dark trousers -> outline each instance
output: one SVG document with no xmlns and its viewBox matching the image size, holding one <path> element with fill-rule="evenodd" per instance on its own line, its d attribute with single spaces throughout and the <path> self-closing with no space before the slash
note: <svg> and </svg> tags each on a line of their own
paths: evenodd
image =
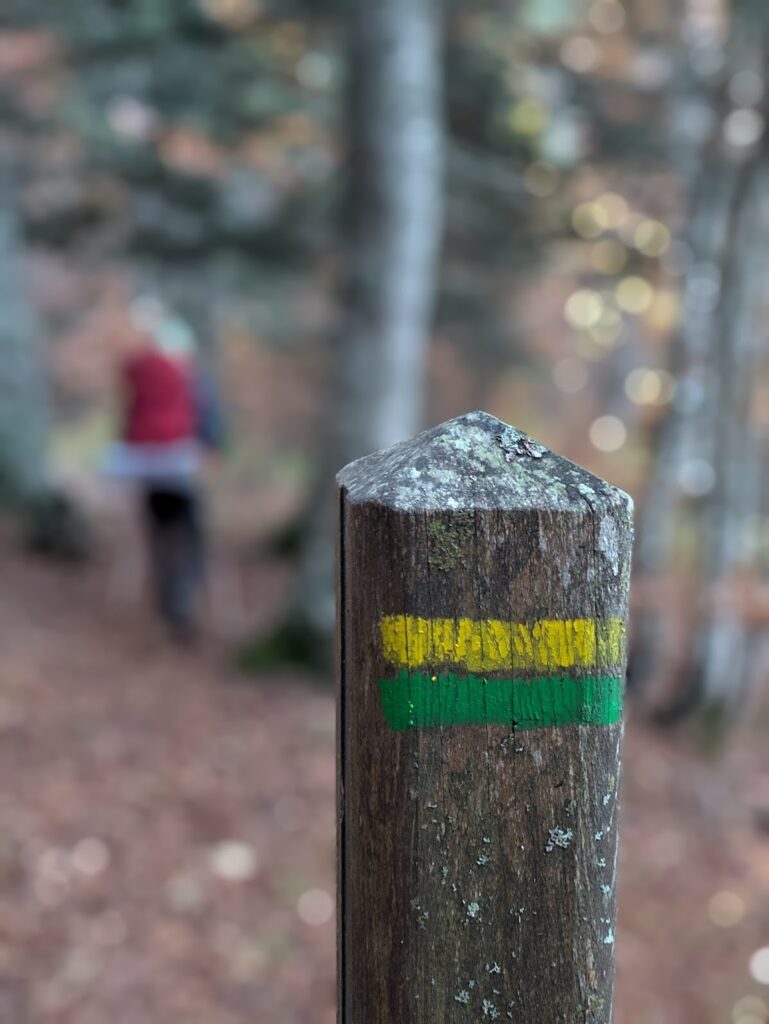
<svg viewBox="0 0 769 1024">
<path fill-rule="evenodd" d="M 142 497 L 143 512 L 157 606 L 161 615 L 172 628 L 182 631 L 190 631 L 195 625 L 197 601 L 205 573 L 205 532 L 201 494 L 192 486 L 177 487 L 165 485 L 147 485 Z"/>
</svg>

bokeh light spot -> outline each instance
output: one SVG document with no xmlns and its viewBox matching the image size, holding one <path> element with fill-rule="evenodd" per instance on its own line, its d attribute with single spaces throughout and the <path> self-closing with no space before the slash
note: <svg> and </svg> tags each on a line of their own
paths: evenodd
<svg viewBox="0 0 769 1024">
<path fill-rule="evenodd" d="M 560 58 L 563 65 L 570 70 L 579 73 L 588 73 L 596 67 L 600 57 L 600 50 L 595 41 L 586 36 L 573 36 L 564 41 L 560 50 Z"/>
<path fill-rule="evenodd" d="M 629 399 L 636 404 L 645 405 L 664 404 L 672 399 L 675 389 L 675 380 L 667 371 L 648 368 L 636 368 L 627 375 L 624 386 Z"/>
<path fill-rule="evenodd" d="M 743 148 L 753 145 L 759 141 L 764 134 L 765 124 L 763 115 L 756 110 L 749 108 L 738 108 L 730 113 L 724 121 L 723 132 L 726 142 L 734 148 Z"/>
<path fill-rule="evenodd" d="M 604 307 L 604 303 L 599 293 L 590 289 L 579 289 L 570 296 L 564 308 L 564 315 L 567 322 L 573 327 L 579 329 L 594 326 L 600 321 Z"/>
<path fill-rule="evenodd" d="M 708 916 L 715 925 L 726 928 L 736 926 L 743 918 L 745 914 L 745 904 L 743 898 L 737 893 L 727 890 L 722 890 L 715 893 L 708 902 Z"/>
<path fill-rule="evenodd" d="M 597 0 L 591 6 L 589 12 L 589 19 L 592 26 L 596 31 L 606 35 L 618 32 L 624 27 L 626 19 L 624 8 L 617 0 Z"/>
<path fill-rule="evenodd" d="M 705 458 L 692 458 L 686 460 L 682 465 L 679 471 L 679 484 L 683 492 L 693 497 L 702 497 L 710 492 L 715 484 L 715 471 L 713 465 Z"/>
<path fill-rule="evenodd" d="M 598 418 L 591 424 L 589 432 L 590 440 L 594 447 L 600 451 L 609 453 L 617 451 L 625 444 L 627 437 L 627 431 L 624 423 L 615 415 L 605 415 Z"/>
<path fill-rule="evenodd" d="M 540 135 L 548 124 L 548 111 L 544 104 L 537 99 L 529 97 L 521 100 L 514 105 L 510 117 L 510 124 L 514 132 L 523 135 Z"/>
<path fill-rule="evenodd" d="M 110 860 L 110 853 L 105 841 L 95 837 L 87 837 L 80 840 L 72 849 L 70 855 L 70 861 L 74 870 L 84 875 L 94 876 L 100 874 L 108 867 Z"/>
<path fill-rule="evenodd" d="M 654 298 L 654 290 L 647 280 L 639 276 L 630 276 L 623 279 L 618 285 L 615 293 L 617 304 L 623 311 L 633 315 L 639 315 L 649 310 Z"/>
<path fill-rule="evenodd" d="M 146 141 L 151 138 L 157 127 L 158 120 L 155 111 L 134 97 L 126 95 L 117 97 L 109 102 L 105 112 L 107 121 L 112 129 L 118 134 L 129 140 L 140 142 Z"/>
<path fill-rule="evenodd" d="M 755 951 L 751 957 L 749 963 L 749 971 L 754 980 L 763 985 L 769 985 L 769 946 L 765 946 Z"/>
<path fill-rule="evenodd" d="M 651 307 L 645 315 L 645 321 L 651 328 L 661 333 L 668 333 L 680 325 L 682 314 L 682 305 L 680 296 L 677 292 L 670 290 L 661 290 L 655 292 L 654 298 Z"/>
<path fill-rule="evenodd" d="M 765 1001 L 757 996 L 750 995 L 742 998 L 737 1001 L 734 1006 L 731 1014 L 734 1024 L 745 1024 L 746 1019 L 751 1024 L 751 1020 L 757 1020 L 762 1024 L 766 1022 L 769 1017 L 769 1007 Z"/>
<path fill-rule="evenodd" d="M 587 239 L 597 239 L 609 226 L 605 209 L 596 202 L 588 202 L 578 205 L 572 215 L 572 225 L 576 233 L 581 237 Z"/>
<path fill-rule="evenodd" d="M 634 244 L 641 253 L 652 258 L 660 257 L 669 249 L 671 242 L 671 234 L 667 227 L 660 221 L 649 219 L 641 222 L 636 229 L 634 235 Z"/>
<path fill-rule="evenodd" d="M 596 203 L 604 212 L 604 217 L 607 227 L 614 229 L 619 228 L 625 221 L 629 213 L 629 206 L 626 199 L 622 196 L 613 192 L 607 192 L 598 197 Z"/>
<path fill-rule="evenodd" d="M 297 913 L 301 920 L 310 925 L 317 926 L 325 924 L 332 918 L 334 911 L 334 903 L 330 894 L 323 889 L 310 889 L 301 895 L 297 903 Z"/>
<path fill-rule="evenodd" d="M 209 865 L 213 874 L 220 878 L 230 881 L 240 882 L 247 881 L 255 876 L 258 866 L 258 859 L 255 849 L 247 843 L 236 840 L 227 840 L 217 844 L 209 853 Z"/>
<path fill-rule="evenodd" d="M 257 0 L 199 0 L 201 8 L 207 16 L 228 26 L 238 28 L 246 25 L 261 13 L 261 3 Z"/>
<path fill-rule="evenodd" d="M 296 68 L 297 78 L 302 86 L 309 89 L 320 91 L 330 88 L 334 81 L 334 66 L 331 60 L 323 53 L 311 51 L 303 55 L 297 63 Z"/>
</svg>

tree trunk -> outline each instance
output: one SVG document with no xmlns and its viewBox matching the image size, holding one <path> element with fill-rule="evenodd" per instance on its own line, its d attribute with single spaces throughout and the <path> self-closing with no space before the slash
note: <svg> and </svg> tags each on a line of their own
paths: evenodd
<svg viewBox="0 0 769 1024">
<path fill-rule="evenodd" d="M 41 346 L 41 332 L 26 287 L 23 259 L 24 250 L 18 215 L 19 203 L 13 170 L 0 164 L 0 307 L 2 314 L 0 321 L 0 494 L 4 500 L 25 502 L 34 499 L 43 491 L 46 481 L 46 453 L 50 428 L 50 395 Z"/>
<path fill-rule="evenodd" d="M 724 283 L 716 355 L 715 447 L 714 452 L 715 485 L 708 502 L 704 550 L 708 555 L 705 571 L 705 586 L 714 592 L 756 563 L 763 480 L 761 447 L 750 420 L 753 385 L 766 339 L 764 294 L 769 271 L 767 244 L 769 237 L 769 167 L 763 154 L 746 172 L 734 210 L 730 260 Z M 729 717 L 744 704 L 754 672 L 751 639 L 742 616 L 726 602 L 713 597 L 698 652 L 700 660 L 695 676 L 704 705 Z"/>
<path fill-rule="evenodd" d="M 349 103 L 350 159 L 343 246 L 346 263 L 340 327 L 334 342 L 328 405 L 324 410 L 327 426 L 302 552 L 294 612 L 316 633 L 330 637 L 334 621 L 333 556 L 334 503 L 331 484 L 335 470 L 364 453 L 390 445 L 413 435 L 423 423 L 425 387 L 425 363 L 435 296 L 443 214 L 443 117 L 442 113 L 441 6 L 439 0 L 383 0 L 378 4 L 354 0 L 351 13 Z"/>
<path fill-rule="evenodd" d="M 710 305 L 701 302 L 704 288 L 718 289 L 729 246 L 731 212 L 739 179 L 738 170 L 709 151 L 693 196 L 688 235 L 691 263 L 685 288 L 685 318 L 673 349 L 672 369 L 678 381 L 677 394 L 660 429 L 654 468 L 646 491 L 635 558 L 638 577 L 644 579 L 665 574 L 676 562 L 676 547 L 681 519 L 687 511 L 697 520 L 709 483 L 706 476 L 714 472 L 715 425 L 713 407 L 716 383 L 713 364 L 719 341 L 718 319 Z M 643 691 L 653 683 L 664 670 L 665 633 L 672 625 L 667 609 L 652 603 L 642 608 L 634 619 L 630 679 L 636 692 Z"/>
<path fill-rule="evenodd" d="M 636 561 L 639 578 L 667 572 L 676 563 L 676 524 L 687 511 L 697 534 L 700 557 L 698 589 L 706 601 L 686 663 L 673 669 L 678 678 L 675 696 L 664 716 L 674 716 L 706 706 L 730 717 L 743 702 L 754 674 L 754 648 L 742 617 L 720 598 L 737 574 L 755 564 L 761 499 L 762 454 L 751 424 L 751 397 L 767 332 L 762 320 L 763 291 L 769 265 L 765 252 L 769 221 L 769 155 L 765 140 L 741 151 L 725 144 L 718 89 L 711 94 L 713 128 L 696 161 L 693 148 L 679 150 L 679 166 L 685 178 L 698 166 L 688 238 L 691 255 L 686 291 L 685 318 L 674 353 L 679 386 L 677 397 L 661 430 L 657 461 L 644 504 Z M 732 79 L 727 69 L 763 74 L 769 29 L 769 11 L 755 0 L 738 0 L 733 9 L 724 82 Z M 659 608 L 646 607 L 635 620 L 631 677 L 636 687 L 660 675 L 662 638 L 669 615 Z M 711 289 L 712 303 L 702 302 L 703 286 Z"/>
</svg>

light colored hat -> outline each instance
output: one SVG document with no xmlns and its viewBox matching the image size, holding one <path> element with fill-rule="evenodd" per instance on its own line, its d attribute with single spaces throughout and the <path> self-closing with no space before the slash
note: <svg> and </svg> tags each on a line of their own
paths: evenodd
<svg viewBox="0 0 769 1024">
<path fill-rule="evenodd" d="M 167 317 L 157 328 L 154 334 L 156 344 L 159 350 L 169 357 L 179 359 L 190 358 L 195 354 L 196 346 L 196 339 L 189 325 L 178 317 Z"/>
<path fill-rule="evenodd" d="M 185 321 L 171 313 L 160 299 L 151 295 L 144 295 L 135 299 L 130 308 L 131 319 L 138 329 L 150 336 L 157 349 L 170 358 L 179 359 L 191 358 L 195 354 L 196 340 L 193 331 Z"/>
</svg>

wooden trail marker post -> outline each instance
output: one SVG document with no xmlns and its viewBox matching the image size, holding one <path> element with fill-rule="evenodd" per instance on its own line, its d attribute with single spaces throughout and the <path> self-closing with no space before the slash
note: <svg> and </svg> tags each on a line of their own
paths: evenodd
<svg viewBox="0 0 769 1024">
<path fill-rule="evenodd" d="M 485 413 L 472 413 L 346 467 L 338 476 L 341 492 L 339 591 L 339 1024 L 435 1024 L 513 1020 L 519 1024 L 610 1024 L 612 1005 L 619 770 L 632 509 L 628 496 Z"/>
</svg>

